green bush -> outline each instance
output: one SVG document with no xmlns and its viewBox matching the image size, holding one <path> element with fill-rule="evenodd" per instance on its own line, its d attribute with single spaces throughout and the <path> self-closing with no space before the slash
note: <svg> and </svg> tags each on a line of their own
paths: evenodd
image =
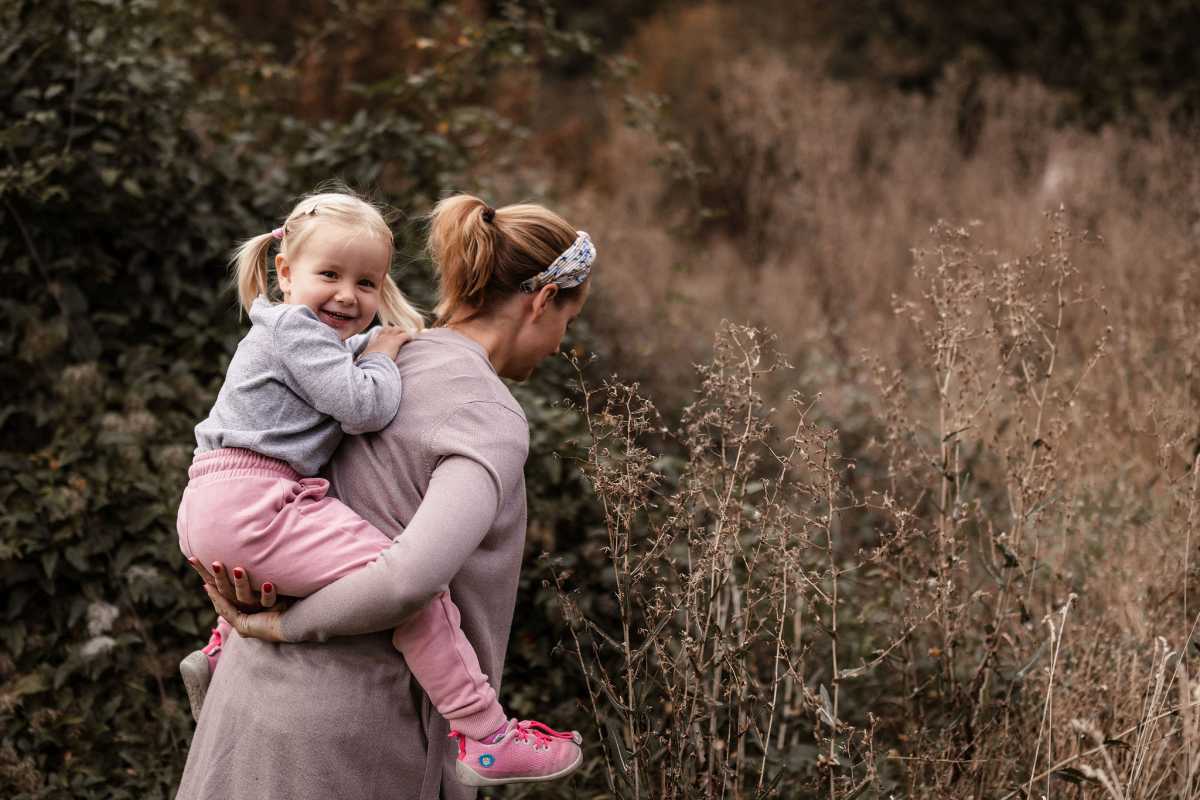
<svg viewBox="0 0 1200 800">
<path fill-rule="evenodd" d="M 226 279 L 226 256 L 236 240 L 271 227 L 301 193 L 329 177 L 372 190 L 399 210 L 401 262 L 414 263 L 420 245 L 419 214 L 449 188 L 469 188 L 466 170 L 478 148 L 513 139 L 504 122 L 475 101 L 496 72 L 570 49 L 575 40 L 547 28 L 542 17 L 513 11 L 472 29 L 455 21 L 453 10 L 417 3 L 407 8 L 428 52 L 405 72 L 352 91 L 350 112 L 339 118 L 299 119 L 290 107 L 300 75 L 268 47 L 246 43 L 209 6 L 179 2 L 19 0 L 0 9 L 0 268 L 5 288 L 0 304 L 0 779 L 4 797 L 172 797 L 192 727 L 176 674 L 177 659 L 204 638 L 213 616 L 177 549 L 173 518 L 193 448 L 192 428 L 208 410 L 242 329 Z M 531 504 L 547 528 L 570 524 L 586 508 L 576 481 L 549 453 L 560 435 L 578 424 L 572 413 L 533 403 L 534 452 L 531 458 Z M 531 612 L 518 619 L 514 661 L 529 666 L 550 623 L 534 579 L 524 588 Z M 321 25 L 320 42 L 331 51 L 387 10 L 383 3 L 360 3 L 334 25 Z M 397 275 L 402 286 L 421 302 L 431 297 L 428 273 L 411 266 Z M 551 374 L 529 396 L 552 396 L 562 376 Z"/>
</svg>

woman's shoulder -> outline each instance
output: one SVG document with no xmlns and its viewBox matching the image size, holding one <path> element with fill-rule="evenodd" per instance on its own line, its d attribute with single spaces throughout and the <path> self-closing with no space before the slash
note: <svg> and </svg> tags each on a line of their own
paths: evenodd
<svg viewBox="0 0 1200 800">
<path fill-rule="evenodd" d="M 405 402 L 423 402 L 440 412 L 439 416 L 449 415 L 452 411 L 469 410 L 475 413 L 499 417 L 514 416 L 527 425 L 524 411 L 491 365 L 484 350 L 478 343 L 447 329 L 434 329 L 422 333 L 402 348 L 397 361 L 405 387 Z"/>
<path fill-rule="evenodd" d="M 477 460 L 523 464 L 528 449 L 529 429 L 524 411 L 492 367 L 482 346 L 452 331 L 437 329 L 423 333 L 401 348 L 397 361 L 404 388 L 400 413 L 389 428 L 404 437 L 416 437 L 426 457 L 432 460 L 456 453 L 473 455 Z"/>
</svg>

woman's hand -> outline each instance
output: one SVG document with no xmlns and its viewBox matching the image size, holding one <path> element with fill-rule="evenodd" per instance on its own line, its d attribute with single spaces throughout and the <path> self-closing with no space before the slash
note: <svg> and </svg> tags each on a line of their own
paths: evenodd
<svg viewBox="0 0 1200 800">
<path fill-rule="evenodd" d="M 213 562 L 211 572 L 204 567 L 198 559 L 191 558 L 187 561 L 204 580 L 206 592 L 213 604 L 216 613 L 228 621 L 241 636 L 275 642 L 285 642 L 282 631 L 282 615 L 287 606 L 278 602 L 273 586 L 269 581 L 262 584 L 257 599 L 251 587 L 250 575 L 242 568 L 237 566 L 232 570 L 233 580 L 231 584 L 228 572 L 220 562 Z"/>
</svg>

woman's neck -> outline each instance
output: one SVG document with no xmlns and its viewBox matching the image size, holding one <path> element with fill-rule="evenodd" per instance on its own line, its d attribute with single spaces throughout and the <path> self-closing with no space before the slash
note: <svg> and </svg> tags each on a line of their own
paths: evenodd
<svg viewBox="0 0 1200 800">
<path fill-rule="evenodd" d="M 474 341 L 483 347 L 491 364 L 498 374 L 504 375 L 512 355 L 512 347 L 519 321 L 502 314 L 494 313 L 486 316 L 479 316 L 446 323 L 444 327 L 454 331 Z"/>
</svg>

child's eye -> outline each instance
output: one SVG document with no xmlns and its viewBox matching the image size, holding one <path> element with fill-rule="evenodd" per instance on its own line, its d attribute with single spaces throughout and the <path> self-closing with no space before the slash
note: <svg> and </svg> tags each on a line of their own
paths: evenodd
<svg viewBox="0 0 1200 800">
<path fill-rule="evenodd" d="M 321 276 L 332 279 L 337 279 L 337 272 L 330 270 L 325 270 L 319 273 Z"/>
<path fill-rule="evenodd" d="M 375 284 L 372 280 L 363 278 L 365 279 L 360 280 L 359 285 L 364 287 L 371 288 L 375 288 Z"/>
</svg>

